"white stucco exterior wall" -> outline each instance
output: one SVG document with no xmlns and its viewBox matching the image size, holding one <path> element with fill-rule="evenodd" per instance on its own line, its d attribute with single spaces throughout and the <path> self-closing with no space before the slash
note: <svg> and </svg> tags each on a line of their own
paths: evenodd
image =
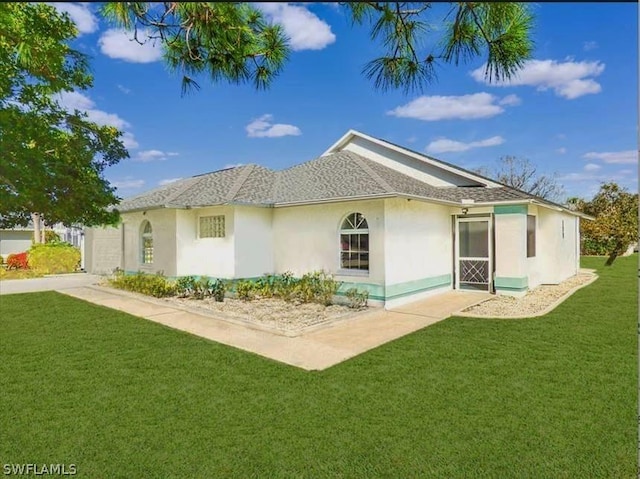
<svg viewBox="0 0 640 479">
<path fill-rule="evenodd" d="M 275 208 L 273 212 L 273 252 L 274 270 L 278 275 L 290 270 L 295 276 L 301 276 L 306 273 L 317 270 L 324 270 L 334 275 L 337 280 L 350 283 L 376 285 L 375 291 L 384 290 L 384 200 L 369 200 L 315 205 Z M 346 216 L 357 211 L 364 215 L 368 223 L 369 230 L 370 266 L 368 273 L 362 272 L 346 272 L 340 270 L 340 250 L 339 233 L 342 222 Z"/>
<path fill-rule="evenodd" d="M 385 200 L 385 242 L 385 289 L 387 300 L 386 307 L 392 307 L 452 288 L 453 249 L 452 236 L 452 208 L 406 199 L 394 198 Z"/>
<path fill-rule="evenodd" d="M 110 274 L 117 268 L 124 268 L 122 252 L 122 225 L 115 227 L 105 227 L 85 228 L 84 253 L 84 267 L 87 272 L 94 274 Z"/>
<path fill-rule="evenodd" d="M 273 208 L 261 208 L 245 206 L 235 206 L 234 211 L 234 233 L 235 243 L 234 247 L 235 267 L 234 276 L 238 278 L 252 278 L 273 273 L 274 268 L 273 235 Z"/>
<path fill-rule="evenodd" d="M 176 275 L 176 209 L 157 209 L 144 212 L 124 213 L 122 217 L 124 228 L 124 270 L 128 272 L 142 271 L 148 273 L 163 272 L 164 275 L 171 277 Z M 153 264 L 142 264 L 141 240 L 142 224 L 146 219 L 151 223 L 153 238 Z"/>
<path fill-rule="evenodd" d="M 529 266 L 527 262 L 526 237 L 527 218 L 525 206 L 504 210 L 496 209 L 494 217 L 495 239 L 495 289 L 498 294 L 525 295 L 528 283 Z"/>
<path fill-rule="evenodd" d="M 540 284 L 557 284 L 578 273 L 579 263 L 578 250 L 577 246 L 579 240 L 576 234 L 577 217 L 560 211 L 556 211 L 545 208 L 537 208 L 538 220 L 538 232 L 537 265 Z"/>
<path fill-rule="evenodd" d="M 177 264 L 177 276 L 184 276 L 188 275 L 213 277 L 218 278 L 233 278 L 235 271 L 234 258 L 235 244 L 235 221 L 234 208 L 229 206 L 219 206 L 215 207 L 185 210 L 177 210 L 176 229 Z M 225 215 L 225 238 L 199 238 L 199 217 L 204 216 L 216 216 Z"/>
</svg>

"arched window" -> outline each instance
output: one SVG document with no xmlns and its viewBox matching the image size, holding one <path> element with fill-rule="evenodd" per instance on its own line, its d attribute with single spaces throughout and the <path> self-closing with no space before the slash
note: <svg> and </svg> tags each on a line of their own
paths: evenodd
<svg viewBox="0 0 640 479">
<path fill-rule="evenodd" d="M 149 264 L 153 263 L 153 236 L 152 229 L 151 225 L 149 221 L 144 221 L 141 227 L 141 262 L 144 264 Z"/>
<path fill-rule="evenodd" d="M 340 233 L 340 249 L 341 253 L 340 266 L 343 269 L 364 270 L 369 271 L 369 235 L 368 224 L 364 216 L 360 213 L 352 213 L 346 217 L 341 226 Z"/>
</svg>

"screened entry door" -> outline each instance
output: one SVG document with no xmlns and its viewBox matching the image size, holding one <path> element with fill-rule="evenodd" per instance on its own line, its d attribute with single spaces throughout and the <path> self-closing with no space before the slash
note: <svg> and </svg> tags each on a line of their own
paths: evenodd
<svg viewBox="0 0 640 479">
<path fill-rule="evenodd" d="M 490 291 L 492 264 L 491 253 L 492 249 L 491 238 L 491 217 L 477 217 L 475 218 L 458 218 L 456 222 L 456 244 L 458 245 L 456 253 L 456 288 L 463 290 Z"/>
</svg>

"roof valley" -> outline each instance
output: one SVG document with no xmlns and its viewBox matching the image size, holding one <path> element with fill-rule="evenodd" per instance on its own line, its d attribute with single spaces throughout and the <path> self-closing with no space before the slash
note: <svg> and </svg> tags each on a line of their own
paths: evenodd
<svg viewBox="0 0 640 479">
<path fill-rule="evenodd" d="M 347 155 L 350 157 L 375 181 L 388 193 L 392 193 L 396 190 L 392 187 L 380 176 L 374 171 L 357 155 Z"/>
</svg>

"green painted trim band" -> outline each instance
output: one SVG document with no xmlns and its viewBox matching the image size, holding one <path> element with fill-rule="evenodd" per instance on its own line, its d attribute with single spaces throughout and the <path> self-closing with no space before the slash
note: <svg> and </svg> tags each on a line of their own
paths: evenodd
<svg viewBox="0 0 640 479">
<path fill-rule="evenodd" d="M 361 291 L 363 290 L 368 291 L 370 299 L 384 300 L 385 290 L 383 285 L 369 283 L 347 282 L 342 282 L 338 290 L 337 295 L 344 296 L 347 290 L 351 288 L 356 288 Z"/>
<path fill-rule="evenodd" d="M 494 205 L 494 214 L 498 215 L 501 214 L 522 214 L 526 215 L 528 211 L 527 205 Z"/>
<path fill-rule="evenodd" d="M 508 287 L 495 287 L 495 291 L 506 291 L 521 292 L 525 292 L 529 289 L 526 287 L 522 288 Z"/>
<path fill-rule="evenodd" d="M 451 285 L 452 279 L 451 273 L 438 276 L 425 278 L 386 286 L 386 299 L 388 300 L 402 297 Z"/>
<path fill-rule="evenodd" d="M 494 280 L 494 287 L 497 289 L 516 289 L 523 290 L 528 289 L 528 277 L 496 277 Z"/>
</svg>

